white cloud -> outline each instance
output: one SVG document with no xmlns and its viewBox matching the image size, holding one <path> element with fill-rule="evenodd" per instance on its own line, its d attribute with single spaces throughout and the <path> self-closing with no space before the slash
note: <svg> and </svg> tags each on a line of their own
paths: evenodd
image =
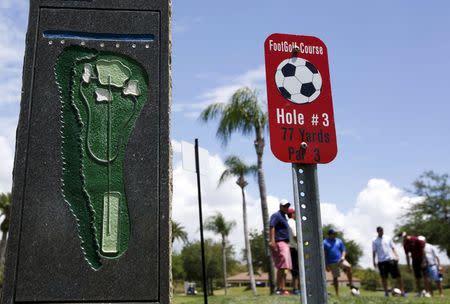
<svg viewBox="0 0 450 304">
<path fill-rule="evenodd" d="M 12 183 L 12 171 L 14 155 L 14 151 L 6 137 L 0 135 L 0 146 L 2 147 L 0 150 L 0 158 L 2 161 L 2 165 L 0 171 L 0 192 L 10 192 Z"/>
<path fill-rule="evenodd" d="M 0 118 L 0 157 L 2 164 L 0 167 L 0 192 L 10 192 L 12 183 L 12 173 L 14 158 L 14 152 L 15 132 L 17 123 L 17 119 L 5 118 Z"/>
<path fill-rule="evenodd" d="M 201 18 L 197 17 L 192 19 L 185 18 L 181 19 L 176 19 L 179 21 L 173 21 L 172 24 L 172 29 L 173 33 L 184 33 L 189 31 L 197 24 L 201 23 Z"/>
<path fill-rule="evenodd" d="M 240 249 L 244 247 L 242 216 L 242 198 L 240 189 L 235 183 L 233 178 L 217 188 L 217 183 L 220 176 L 225 169 L 222 159 L 217 155 L 211 155 L 209 159 L 209 169 L 206 175 L 201 175 L 202 199 L 202 208 L 204 221 L 209 216 L 213 215 L 217 212 L 221 212 L 228 221 L 233 220 L 237 224 L 230 234 L 229 239 L 236 249 L 236 253 L 240 256 Z M 180 158 L 180 144 L 176 141 L 172 141 L 172 145 L 174 149 L 174 162 L 173 177 L 174 181 L 172 214 L 172 218 L 183 226 L 188 233 L 191 240 L 199 240 L 199 221 L 197 191 L 196 174 L 183 170 Z M 253 229 L 262 230 L 262 221 L 259 200 L 248 193 L 246 193 L 249 229 Z M 205 231 L 205 237 L 210 237 L 214 239 L 219 240 L 217 236 Z M 175 248 L 179 250 L 181 244 L 176 243 Z M 254 182 L 250 177 L 248 182 Z M 274 199 L 269 198 L 269 202 Z"/>
<path fill-rule="evenodd" d="M 14 20 L 13 21 L 10 17 L 0 16 L 0 62 L 2 67 L 8 65 L 12 62 L 13 63 L 21 63 L 22 58 L 19 54 L 23 54 L 25 42 L 25 33 L 23 28 L 18 27 Z"/>
<path fill-rule="evenodd" d="M 17 103 L 20 101 L 21 78 L 22 72 L 22 65 L 25 41 L 25 34 L 24 29 L 17 25 L 15 20 L 2 14 L 0 17 L 0 92 L 2 92 L 2 98 L 0 98 L 0 104 Z M 9 2 L 7 1 L 2 3 L 3 8 L 9 8 Z M 25 2 L 20 0 L 19 4 L 23 4 Z"/>
<path fill-rule="evenodd" d="M 190 118 L 197 118 L 200 110 L 203 110 L 208 104 L 219 102 L 227 102 L 235 91 L 242 87 L 246 86 L 257 90 L 261 99 L 264 99 L 265 90 L 263 81 L 265 80 L 265 73 L 264 66 L 262 65 L 254 69 L 247 71 L 240 75 L 228 77 L 226 85 L 221 85 L 207 90 L 201 93 L 198 97 L 200 101 L 192 103 L 175 103 L 171 109 L 175 112 L 184 112 L 185 117 Z"/>
<path fill-rule="evenodd" d="M 0 121 L 0 160 L 2 161 L 2 165 L 0 167 L 0 192 L 10 192 L 12 183 L 12 173 L 14 156 L 15 130 L 17 123 L 16 119 L 10 119 L 2 118 Z"/>
<path fill-rule="evenodd" d="M 396 224 L 407 207 L 421 200 L 421 197 L 413 197 L 383 179 L 371 179 L 358 195 L 352 208 L 346 212 L 341 211 L 336 204 L 325 202 L 321 204 L 322 224 L 331 224 L 344 231 L 346 237 L 354 240 L 362 246 L 364 254 L 359 264 L 364 267 L 371 267 L 372 261 L 371 242 L 376 236 L 376 226 L 384 227 L 386 235 L 392 236 Z M 242 219 L 242 203 L 240 189 L 235 185 L 234 180 L 227 181 L 220 189 L 216 187 L 218 178 L 225 168 L 222 159 L 217 155 L 212 155 L 210 159 L 210 169 L 207 175 L 202 177 L 202 195 L 204 219 L 218 211 L 224 214 L 226 220 L 234 220 L 239 225 L 231 232 L 229 240 L 237 248 L 236 252 L 240 258 L 240 249 L 244 247 Z M 196 178 L 194 173 L 187 172 L 182 169 L 179 153 L 181 150 L 177 141 L 173 141 L 174 151 L 176 151 L 174 159 L 174 172 L 173 219 L 181 223 L 186 229 L 191 240 L 199 240 L 199 225 Z M 249 226 L 252 229 L 262 230 L 261 210 L 259 197 L 255 197 L 247 193 L 248 206 Z M 278 209 L 279 198 L 269 195 L 268 200 L 269 215 Z M 400 255 L 402 263 L 405 263 L 404 252 L 400 245 L 397 245 L 397 251 Z M 450 262 L 446 255 L 441 252 L 440 257 L 444 264 Z M 175 247 L 178 251 L 181 247 L 181 244 L 177 243 Z M 213 237 L 210 233 L 206 231 L 206 236 Z M 257 182 L 250 179 L 249 182 Z"/>
<path fill-rule="evenodd" d="M 203 220 L 217 212 L 221 212 L 228 221 L 235 221 L 237 225 L 230 234 L 229 240 L 234 246 L 236 250 L 237 258 L 241 258 L 241 250 L 244 246 L 243 221 L 242 199 L 241 190 L 235 183 L 235 178 L 231 178 L 219 187 L 217 187 L 219 178 L 225 168 L 224 162 L 219 155 L 209 155 L 209 168 L 206 175 L 201 175 L 202 202 Z M 200 240 L 197 189 L 196 174 L 183 169 L 181 159 L 181 143 L 173 139 L 171 142 L 174 155 L 173 178 L 173 194 L 172 219 L 180 223 L 184 226 L 190 240 Z M 263 227 L 261 209 L 259 195 L 256 197 L 246 191 L 248 226 L 249 230 L 255 230 L 262 231 Z M 267 200 L 269 215 L 278 210 L 279 198 L 268 194 Z M 209 232 L 205 232 L 205 237 L 209 237 L 219 241 L 219 237 Z M 175 249 L 180 250 L 182 244 L 175 242 Z M 249 176 L 248 183 L 256 183 L 256 180 Z"/>
<path fill-rule="evenodd" d="M 7 79 L 6 79 L 0 83 L 0 92 L 2 92 L 2 96 L 0 99 L 0 104 L 6 104 L 19 103 L 20 101 L 21 85 L 22 85 L 21 81 L 21 77 L 16 75 L 16 73 L 12 73 L 11 78 Z"/>
<path fill-rule="evenodd" d="M 381 179 L 371 179 L 365 188 L 360 192 L 352 209 L 347 212 L 343 212 L 333 203 L 321 203 L 322 224 L 332 224 L 344 231 L 346 237 L 354 240 L 362 246 L 364 254 L 360 262 L 363 267 L 368 267 L 372 265 L 372 255 L 371 242 L 376 236 L 376 226 L 383 226 L 386 235 L 393 236 L 393 231 L 401 216 L 409 206 L 420 201 L 423 198 L 410 196 L 402 190 L 392 185 L 388 181 Z M 396 245 L 396 249 L 401 258 L 401 262 L 405 261 L 403 249 L 400 245 Z M 448 264 L 448 258 L 443 254 L 441 254 L 441 259 Z"/>
</svg>

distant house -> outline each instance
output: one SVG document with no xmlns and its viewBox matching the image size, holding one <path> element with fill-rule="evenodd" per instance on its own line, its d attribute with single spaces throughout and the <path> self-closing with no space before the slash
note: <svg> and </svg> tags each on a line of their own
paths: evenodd
<svg viewBox="0 0 450 304">
<path fill-rule="evenodd" d="M 230 286 L 234 286 L 239 287 L 249 285 L 250 280 L 247 272 L 243 272 L 229 277 L 227 278 L 227 282 Z M 263 286 L 267 286 L 268 282 L 268 273 L 262 273 L 256 274 L 255 272 L 255 280 L 258 285 Z M 341 274 L 338 280 L 340 286 L 344 286 L 348 283 L 346 275 L 341 270 Z M 326 278 L 327 284 L 331 285 L 333 280 L 331 272 L 326 272 Z M 353 284 L 359 288 L 361 284 L 361 280 L 359 278 L 353 277 Z M 292 277 L 289 272 L 287 275 L 287 283 L 289 287 L 292 281 Z"/>
</svg>

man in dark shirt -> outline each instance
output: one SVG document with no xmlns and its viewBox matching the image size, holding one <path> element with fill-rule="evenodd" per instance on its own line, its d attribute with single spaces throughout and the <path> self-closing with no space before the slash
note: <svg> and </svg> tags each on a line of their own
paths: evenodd
<svg viewBox="0 0 450 304">
<path fill-rule="evenodd" d="M 286 285 L 286 272 L 292 269 L 292 262 L 290 254 L 289 239 L 289 225 L 286 217 L 290 204 L 287 200 L 280 200 L 280 210 L 271 215 L 270 222 L 270 242 L 269 244 L 272 252 L 272 256 L 275 266 L 277 269 L 277 294 L 287 295 L 290 293 L 285 289 Z"/>
<path fill-rule="evenodd" d="M 403 238 L 403 245 L 406 257 L 407 265 L 410 272 L 411 270 L 410 256 L 412 260 L 412 267 L 414 274 L 416 285 L 416 290 L 419 296 L 421 292 L 421 285 L 420 280 L 424 277 L 425 267 L 425 241 L 420 238 L 416 236 L 408 235 L 404 231 L 401 235 Z M 426 290 L 428 286 L 426 286 L 428 281 L 424 280 Z"/>
</svg>

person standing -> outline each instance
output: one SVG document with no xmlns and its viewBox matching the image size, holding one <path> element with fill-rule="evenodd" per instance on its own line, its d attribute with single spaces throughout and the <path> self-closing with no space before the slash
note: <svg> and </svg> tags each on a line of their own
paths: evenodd
<svg viewBox="0 0 450 304">
<path fill-rule="evenodd" d="M 399 257 L 395 249 L 392 239 L 384 235 L 384 231 L 382 227 L 378 226 L 376 229 L 378 236 L 372 241 L 373 261 L 374 269 L 378 268 L 382 282 L 382 283 L 386 298 L 389 296 L 387 285 L 387 279 L 390 274 L 392 278 L 397 280 L 397 287 L 400 289 L 403 296 L 405 295 L 404 290 L 403 281 L 399 270 L 398 263 Z"/>
<path fill-rule="evenodd" d="M 287 213 L 288 217 L 288 220 L 290 236 L 289 242 L 292 264 L 292 271 L 291 269 L 292 278 L 293 294 L 300 295 L 299 280 L 299 274 L 298 253 L 296 227 L 295 211 L 293 208 L 289 208 Z"/>
<path fill-rule="evenodd" d="M 411 272 L 411 264 L 410 260 L 412 260 L 412 267 L 414 274 L 415 279 L 417 296 L 421 296 L 421 280 L 424 276 L 425 268 L 425 251 L 424 253 L 425 245 L 425 241 L 416 236 L 408 235 L 404 232 L 399 235 L 403 238 L 403 245 L 406 257 L 407 265 L 410 272 Z M 428 289 L 428 281 L 424 279 L 425 289 Z"/>
<path fill-rule="evenodd" d="M 341 239 L 337 238 L 337 231 L 333 229 L 329 229 L 328 233 L 328 237 L 324 239 L 323 243 L 324 247 L 326 269 L 328 272 L 331 271 L 333 276 L 333 283 L 336 295 L 339 296 L 339 290 L 338 279 L 340 275 L 340 269 L 343 269 L 347 276 L 349 282 L 348 286 L 352 289 L 359 289 L 353 285 L 352 278 L 352 267 L 350 263 L 345 259 L 346 253 L 345 245 Z"/>
<path fill-rule="evenodd" d="M 441 279 L 438 272 L 442 269 L 440 264 L 440 260 L 436 253 L 435 247 L 427 242 L 425 238 L 425 243 L 426 241 L 424 252 L 425 250 L 426 265 L 427 263 L 426 270 L 426 275 L 425 279 L 432 281 L 428 283 L 428 288 L 427 292 L 433 297 L 433 291 L 431 282 L 435 282 L 436 285 L 439 291 L 440 297 L 443 297 L 443 292 L 442 288 Z"/>
<path fill-rule="evenodd" d="M 289 295 L 289 293 L 286 289 L 286 272 L 292 269 L 292 263 L 289 244 L 289 225 L 286 217 L 290 204 L 287 200 L 281 200 L 279 206 L 279 211 L 278 211 L 271 215 L 270 222 L 270 240 L 269 245 L 271 249 L 273 261 L 277 270 L 277 274 L 276 278 L 277 284 L 277 294 L 285 295 Z"/>
</svg>

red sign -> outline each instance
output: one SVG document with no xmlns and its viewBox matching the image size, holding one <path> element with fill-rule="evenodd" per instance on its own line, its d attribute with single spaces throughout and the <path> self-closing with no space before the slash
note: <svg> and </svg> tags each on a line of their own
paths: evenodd
<svg viewBox="0 0 450 304">
<path fill-rule="evenodd" d="M 331 162 L 337 154 L 336 133 L 335 129 L 328 61 L 326 45 L 319 39 L 314 37 L 282 34 L 272 34 L 265 40 L 265 56 L 267 91 L 270 138 L 272 152 L 281 161 L 292 163 L 305 163 L 310 164 Z"/>
</svg>

